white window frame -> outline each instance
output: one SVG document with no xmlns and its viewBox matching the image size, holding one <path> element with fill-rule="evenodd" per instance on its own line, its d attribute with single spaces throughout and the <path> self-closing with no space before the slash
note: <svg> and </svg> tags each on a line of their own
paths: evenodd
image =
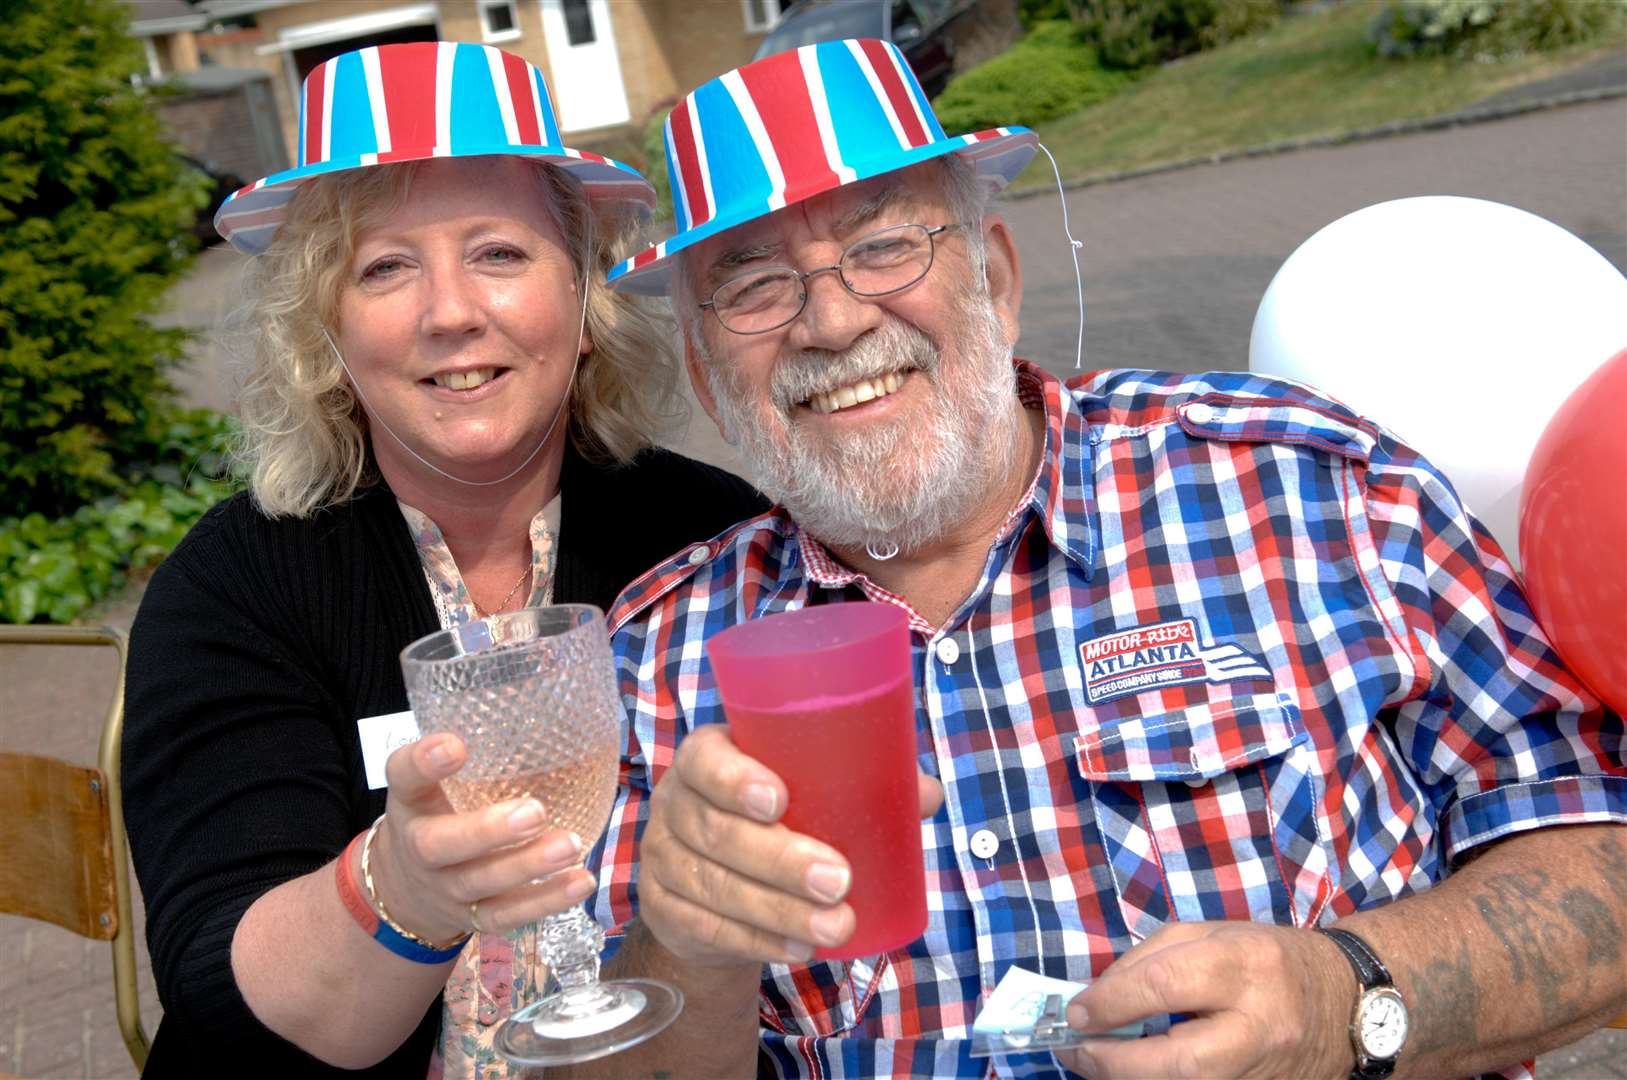
<svg viewBox="0 0 1627 1080">
<path fill-rule="evenodd" d="M 524 35 L 520 23 L 519 6 L 516 0 L 477 0 L 477 15 L 479 19 L 484 43 L 499 43 L 519 39 Z M 489 30 L 485 13 L 490 9 L 507 6 L 511 15 L 512 29 L 494 33 Z"/>
<path fill-rule="evenodd" d="M 772 0 L 740 0 L 746 33 L 768 33 L 781 21 L 785 4 Z M 770 14 L 766 21 L 758 20 L 754 12 L 759 2 L 764 7 L 774 6 L 775 10 Z"/>
</svg>

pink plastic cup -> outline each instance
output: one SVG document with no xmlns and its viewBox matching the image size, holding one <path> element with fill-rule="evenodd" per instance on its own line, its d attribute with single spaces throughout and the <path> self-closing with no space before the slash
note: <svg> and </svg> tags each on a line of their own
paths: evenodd
<svg viewBox="0 0 1627 1080">
<path fill-rule="evenodd" d="M 853 878 L 846 900 L 856 914 L 856 932 L 843 947 L 817 950 L 814 959 L 846 959 L 886 953 L 920 938 L 928 922 L 918 796 L 914 696 L 907 618 L 901 609 L 880 603 L 841 603 L 769 616 L 732 627 L 710 638 L 707 649 L 736 746 L 780 775 L 790 793 L 783 821 L 789 828 L 827 843 L 848 858 Z"/>
</svg>

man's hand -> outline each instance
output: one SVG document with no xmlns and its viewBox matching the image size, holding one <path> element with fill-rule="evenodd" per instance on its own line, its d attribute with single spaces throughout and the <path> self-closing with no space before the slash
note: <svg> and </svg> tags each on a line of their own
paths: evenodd
<svg viewBox="0 0 1627 1080">
<path fill-rule="evenodd" d="M 1097 1040 L 1055 1054 L 1064 1065 L 1095 1080 L 1123 1077 L 1347 1077 L 1355 1063 L 1347 1028 L 1357 997 L 1357 982 L 1347 962 L 1334 943 L 1311 931 L 1244 922 L 1206 922 L 1169 924 L 1120 958 L 1070 1003 L 1067 1016 L 1070 1027 L 1096 1033 L 1147 1017 L 1169 1013 L 1189 1016 L 1166 1035 L 1134 1040 Z"/>
<path fill-rule="evenodd" d="M 847 861 L 831 847 L 778 823 L 789 797 L 780 777 L 735 747 L 725 725 L 706 725 L 685 737 L 673 762 L 652 793 L 649 817 L 640 847 L 640 918 L 665 949 L 687 963 L 715 967 L 807 962 L 817 946 L 836 947 L 850 938 L 855 928 L 854 912 L 843 901 L 852 879 Z M 943 797 L 936 780 L 921 778 L 922 815 L 934 814 Z"/>
</svg>

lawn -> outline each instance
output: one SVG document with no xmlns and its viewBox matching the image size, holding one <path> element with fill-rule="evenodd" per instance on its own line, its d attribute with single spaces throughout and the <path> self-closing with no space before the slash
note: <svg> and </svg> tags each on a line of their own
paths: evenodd
<svg viewBox="0 0 1627 1080">
<path fill-rule="evenodd" d="M 1111 98 L 1039 128 L 1067 182 L 1291 139 L 1347 131 L 1454 112 L 1502 90 L 1555 75 L 1608 54 L 1626 42 L 1580 46 L 1555 52 L 1494 61 L 1380 60 L 1372 55 L 1363 35 L 1379 4 L 1359 1 L 1290 18 L 1272 30 L 1162 67 Z M 1017 180 L 1013 190 L 1052 185 L 1049 163 L 1041 155 Z"/>
</svg>

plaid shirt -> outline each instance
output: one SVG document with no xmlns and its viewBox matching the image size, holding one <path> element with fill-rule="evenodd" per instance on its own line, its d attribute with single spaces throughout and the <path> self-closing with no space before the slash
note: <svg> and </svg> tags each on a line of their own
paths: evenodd
<svg viewBox="0 0 1627 1080">
<path fill-rule="evenodd" d="M 859 962 L 766 967 L 761 987 L 762 1044 L 782 1074 L 799 1076 L 984 1075 L 991 1062 L 969 1057 L 966 1036 L 981 1004 L 1010 965 L 1087 981 L 1168 920 L 1246 919 L 1306 927 L 1429 888 L 1469 849 L 1521 830 L 1562 822 L 1627 820 L 1627 775 L 1617 752 L 1624 730 L 1562 667 L 1534 620 L 1505 557 L 1436 470 L 1387 431 L 1300 386 L 1247 373 L 1094 372 L 1065 385 L 1035 366 L 1018 363 L 1022 402 L 1046 414 L 1046 444 L 1035 482 L 994 539 L 976 588 L 942 627 L 932 627 L 901 598 L 847 569 L 778 509 L 681 554 L 629 587 L 610 614 L 620 681 L 630 719 L 619 795 L 604 843 L 596 911 L 606 927 L 620 926 L 637 910 L 637 845 L 653 789 L 689 729 L 725 719 L 702 645 L 711 634 L 743 620 L 812 603 L 876 600 L 911 610 L 921 767 L 943 781 L 946 805 L 923 827 L 930 925 L 910 948 Z M 994 1058 L 998 1075 L 1056 1075 L 1050 1055 Z"/>
</svg>

